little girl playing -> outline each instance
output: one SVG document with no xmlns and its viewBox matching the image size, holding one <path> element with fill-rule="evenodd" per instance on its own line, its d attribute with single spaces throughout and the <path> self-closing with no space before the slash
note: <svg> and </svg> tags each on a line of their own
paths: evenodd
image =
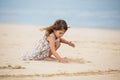
<svg viewBox="0 0 120 80">
<path fill-rule="evenodd" d="M 62 20 L 57 20 L 52 26 L 44 28 L 41 30 L 45 30 L 45 34 L 35 47 L 35 49 L 30 53 L 26 53 L 28 54 L 24 55 L 23 59 L 26 60 L 56 60 L 54 59 L 56 58 L 59 62 L 66 63 L 64 62 L 68 62 L 67 58 L 64 58 L 60 57 L 60 56 L 56 51 L 60 46 L 61 43 L 64 43 L 69 45 L 70 46 L 75 47 L 75 45 L 73 43 L 66 40 L 61 37 L 64 35 L 68 28 L 66 21 Z M 55 57 L 55 58 L 53 58 L 51 56 L 53 55 Z"/>
</svg>

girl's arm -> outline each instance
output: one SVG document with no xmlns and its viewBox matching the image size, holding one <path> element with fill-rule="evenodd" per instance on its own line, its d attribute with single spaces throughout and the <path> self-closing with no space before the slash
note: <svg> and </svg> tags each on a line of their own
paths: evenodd
<svg viewBox="0 0 120 80">
<path fill-rule="evenodd" d="M 47 39 L 49 42 L 49 44 L 51 52 L 56 58 L 58 60 L 61 62 L 64 62 L 62 63 L 66 62 L 64 59 L 60 57 L 58 53 L 56 52 L 55 47 L 55 39 L 54 38 L 49 36 Z"/>
<path fill-rule="evenodd" d="M 67 44 L 70 46 L 75 47 L 75 44 L 66 40 L 62 38 L 60 38 L 60 42 Z"/>
</svg>

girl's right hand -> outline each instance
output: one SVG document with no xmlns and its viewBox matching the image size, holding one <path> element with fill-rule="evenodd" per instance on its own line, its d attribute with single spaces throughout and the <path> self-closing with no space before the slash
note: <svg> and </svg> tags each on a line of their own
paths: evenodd
<svg viewBox="0 0 120 80">
<path fill-rule="evenodd" d="M 63 63 L 68 63 L 68 59 L 65 57 L 63 58 L 61 58 L 60 62 Z"/>
</svg>

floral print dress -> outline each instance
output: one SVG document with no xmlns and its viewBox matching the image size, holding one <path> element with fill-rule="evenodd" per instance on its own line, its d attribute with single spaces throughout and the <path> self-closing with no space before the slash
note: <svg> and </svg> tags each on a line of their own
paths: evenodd
<svg viewBox="0 0 120 80">
<path fill-rule="evenodd" d="M 40 60 L 44 59 L 44 58 L 49 56 L 50 49 L 49 44 L 50 43 L 46 40 L 46 36 L 44 35 L 41 40 L 40 39 L 37 45 L 36 45 L 34 49 L 30 52 L 28 52 L 24 55 L 22 57 L 23 60 Z M 52 32 L 52 34 L 49 35 L 55 38 L 55 36 Z M 56 39 L 55 42 L 56 44 L 56 42 L 60 41 L 60 39 Z"/>
</svg>

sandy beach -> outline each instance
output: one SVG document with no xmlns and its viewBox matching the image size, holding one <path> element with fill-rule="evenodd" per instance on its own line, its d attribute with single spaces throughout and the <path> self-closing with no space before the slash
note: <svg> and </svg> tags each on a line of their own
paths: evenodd
<svg viewBox="0 0 120 80">
<path fill-rule="evenodd" d="M 74 48 L 64 44 L 62 44 L 60 48 L 57 52 L 63 57 L 68 57 L 69 61 L 69 63 L 65 63 L 65 64 L 57 62 L 58 61 L 25 61 L 21 60 L 21 55 L 27 51 L 30 51 L 35 45 L 39 40 L 43 34 L 44 33 L 39 30 L 40 28 L 39 26 L 29 25 L 22 25 L 4 24 L 0 24 L 0 80 L 120 80 L 120 30 L 116 30 L 98 29 L 77 28 L 72 27 L 65 33 L 64 38 L 75 43 L 76 47 Z"/>
</svg>

